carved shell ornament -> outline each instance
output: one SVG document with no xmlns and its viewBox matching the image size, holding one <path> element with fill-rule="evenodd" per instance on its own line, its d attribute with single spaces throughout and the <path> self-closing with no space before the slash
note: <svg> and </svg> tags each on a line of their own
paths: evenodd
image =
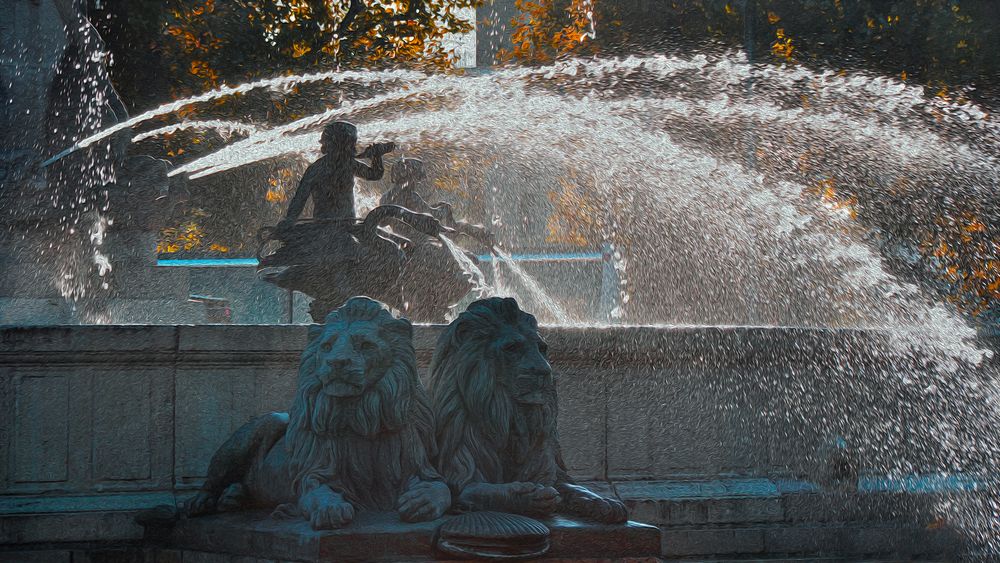
<svg viewBox="0 0 1000 563">
<path fill-rule="evenodd" d="M 463 514 L 450 519 L 439 527 L 435 546 L 443 553 L 465 559 L 517 560 L 538 557 L 545 554 L 550 548 L 549 530 L 543 523 L 528 517 L 509 513 L 486 511 L 478 511 Z"/>
</svg>

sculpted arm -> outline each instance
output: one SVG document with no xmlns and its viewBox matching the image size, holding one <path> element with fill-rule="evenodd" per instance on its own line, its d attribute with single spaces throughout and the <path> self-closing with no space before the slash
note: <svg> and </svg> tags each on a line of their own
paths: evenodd
<svg viewBox="0 0 1000 563">
<path fill-rule="evenodd" d="M 372 167 L 360 162 L 355 161 L 355 168 L 354 175 L 363 179 L 372 181 L 381 179 L 384 174 L 384 166 L 381 154 L 377 154 L 372 157 Z"/>
<path fill-rule="evenodd" d="M 384 172 L 384 166 L 382 158 L 385 153 L 392 152 L 395 147 L 394 143 L 388 142 L 386 143 L 377 143 L 369 146 L 360 156 L 362 158 L 371 158 L 372 165 L 370 167 L 358 161 L 354 161 L 354 175 L 370 181 L 382 179 Z"/>
</svg>

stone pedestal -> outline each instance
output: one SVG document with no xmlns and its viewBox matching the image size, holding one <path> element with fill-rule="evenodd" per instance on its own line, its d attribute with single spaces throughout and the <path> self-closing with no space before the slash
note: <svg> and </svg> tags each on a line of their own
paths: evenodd
<svg viewBox="0 0 1000 563">
<path fill-rule="evenodd" d="M 266 511 L 222 514 L 178 521 L 172 528 L 148 528 L 146 534 L 147 545 L 156 545 L 165 552 L 197 554 L 204 563 L 229 563 L 247 557 L 269 560 L 314 562 L 339 561 L 432 561 L 451 558 L 436 552 L 434 548 L 436 530 L 448 517 L 429 522 L 413 524 L 402 523 L 396 513 L 360 512 L 350 526 L 339 530 L 319 532 L 312 530 L 306 520 L 275 520 Z M 550 529 L 551 548 L 542 560 L 569 559 L 574 560 L 657 561 L 660 553 L 660 529 L 633 522 L 622 525 L 602 525 L 557 516 L 543 521 Z"/>
</svg>

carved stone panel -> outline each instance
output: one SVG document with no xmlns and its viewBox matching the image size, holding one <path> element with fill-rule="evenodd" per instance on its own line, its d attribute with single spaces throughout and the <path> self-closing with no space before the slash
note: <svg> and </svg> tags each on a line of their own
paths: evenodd
<svg viewBox="0 0 1000 563">
<path fill-rule="evenodd" d="M 69 377 L 57 375 L 23 375 L 15 379 L 15 424 L 13 458 L 13 481 L 21 483 L 65 482 L 68 477 L 69 423 L 67 415 L 70 406 Z"/>
</svg>

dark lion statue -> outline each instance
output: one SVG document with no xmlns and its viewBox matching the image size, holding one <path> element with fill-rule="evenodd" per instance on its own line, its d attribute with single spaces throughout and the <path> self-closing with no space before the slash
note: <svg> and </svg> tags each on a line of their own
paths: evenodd
<svg viewBox="0 0 1000 563">
<path fill-rule="evenodd" d="M 438 451 L 437 466 L 450 487 L 459 510 L 495 510 L 533 515 L 562 512 L 613 524 L 627 520 L 627 509 L 619 500 L 603 497 L 572 482 L 562 461 L 557 433 L 557 396 L 550 365 L 546 358 L 546 345 L 538 334 L 536 318 L 522 311 L 512 298 L 490 298 L 474 302 L 449 325 L 438 341 L 431 366 L 430 384 L 435 410 Z"/>
<path fill-rule="evenodd" d="M 315 529 L 331 529 L 349 524 L 357 510 L 398 510 L 401 518 L 408 522 L 438 519 L 451 505 L 451 491 L 429 462 L 434 455 L 433 417 L 429 400 L 417 376 L 411 323 L 395 317 L 380 303 L 364 297 L 354 297 L 326 317 L 325 324 L 311 326 L 307 345 L 300 362 L 297 393 L 289 413 L 272 413 L 253 420 L 235 432 L 212 457 L 205 485 L 184 507 L 189 517 L 217 511 L 256 507 L 278 507 L 277 513 L 305 516 Z"/>
</svg>

